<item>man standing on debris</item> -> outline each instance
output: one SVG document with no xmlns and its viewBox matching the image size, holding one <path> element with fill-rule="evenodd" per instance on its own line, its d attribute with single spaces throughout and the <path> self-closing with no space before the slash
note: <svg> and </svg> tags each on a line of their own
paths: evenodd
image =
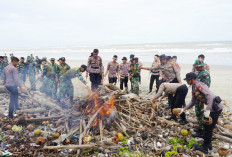
<svg viewBox="0 0 232 157">
<path fill-rule="evenodd" d="M 151 67 L 140 67 L 140 69 L 150 70 L 151 71 L 150 84 L 149 89 L 149 93 L 153 92 L 152 91 L 153 86 L 155 79 L 156 81 L 156 86 L 159 80 L 160 74 L 160 66 L 159 55 L 155 55 L 154 58 L 154 60 Z M 158 89 L 157 90 L 158 92 Z"/>
<path fill-rule="evenodd" d="M 195 106 L 195 110 L 196 116 L 198 120 L 199 125 L 199 129 L 195 129 L 193 130 L 197 133 L 192 134 L 193 137 L 203 137 L 204 133 L 204 126 L 201 121 L 201 120 L 204 115 L 203 116 L 204 110 L 204 104 L 201 100 L 197 98 Z M 195 61 L 194 66 L 196 68 L 197 72 L 197 77 L 196 79 L 201 82 L 202 82 L 208 86 L 209 88 L 210 86 L 211 80 L 209 72 L 206 70 L 205 69 L 204 61 L 201 59 Z"/>
<path fill-rule="evenodd" d="M 99 50 L 98 49 L 94 49 L 93 51 L 93 55 L 89 57 L 87 65 L 86 79 L 87 78 L 89 74 L 90 78 L 91 84 L 91 89 L 92 91 L 96 91 L 98 88 L 98 87 L 104 79 L 104 68 L 102 63 L 102 59 L 99 55 L 98 57 Z"/>
<path fill-rule="evenodd" d="M 4 74 L 4 67 L 5 69 L 4 62 L 4 57 L 2 56 L 0 56 L 0 76 L 1 80 L 5 79 L 3 78 Z"/>
<path fill-rule="evenodd" d="M 139 95 L 139 72 L 140 74 L 139 64 L 135 62 L 135 58 L 134 57 L 131 61 L 131 63 L 129 73 L 129 78 L 131 81 L 131 92 L 136 94 Z"/>
<path fill-rule="evenodd" d="M 9 64 L 6 68 L 5 66 L 4 73 L 4 83 L 7 89 L 10 93 L 10 97 L 9 112 L 9 118 L 13 118 L 13 111 L 15 110 L 19 110 L 18 103 L 18 88 L 16 87 L 19 87 L 20 91 L 22 91 L 22 87 L 20 82 L 20 78 L 18 76 L 17 68 L 16 68 L 19 62 L 19 59 L 15 57 L 14 56 L 11 60 L 11 64 Z"/>
<path fill-rule="evenodd" d="M 41 61 L 41 75 L 39 77 L 42 81 L 42 86 L 40 88 L 40 92 L 45 93 L 48 97 L 50 93 L 50 91 L 48 86 L 49 78 L 47 76 L 48 71 L 47 62 L 46 58 L 44 56 Z"/>
<path fill-rule="evenodd" d="M 192 107 L 196 104 L 197 99 L 201 99 L 199 100 L 207 105 L 205 112 L 204 110 L 204 116 L 202 117 L 202 121 L 204 125 L 205 132 L 203 137 L 204 141 L 202 145 L 193 144 L 197 151 L 198 150 L 206 154 L 207 154 L 209 149 L 211 150 L 212 148 L 211 142 L 212 138 L 213 129 L 214 129 L 223 108 L 223 104 L 220 102 L 222 101 L 219 96 L 216 96 L 212 93 L 207 85 L 197 80 L 197 75 L 193 72 L 191 72 L 186 74 L 186 78 L 183 80 L 186 80 L 188 84 L 192 86 L 192 99 L 188 105 L 182 110 L 185 111 Z"/>
<path fill-rule="evenodd" d="M 60 58 L 61 65 L 60 63 L 59 67 L 59 83 L 58 87 L 57 102 L 60 103 L 60 99 L 63 98 L 69 97 L 68 98 L 70 99 L 70 103 L 73 103 L 73 99 L 74 93 L 73 85 L 71 79 L 66 78 L 68 77 L 63 77 L 61 76 L 67 72 L 67 71 L 71 69 L 69 65 L 66 62 L 66 61 L 65 57 L 64 57 Z"/>
<path fill-rule="evenodd" d="M 160 67 L 163 77 L 163 82 L 176 83 L 181 83 L 180 73 L 178 69 L 176 68 L 178 67 L 174 67 L 170 62 L 167 62 L 167 57 L 165 55 L 161 55 L 160 57 L 160 61 L 161 63 Z M 174 95 L 170 94 L 168 96 L 168 102 L 169 106 L 165 109 L 169 109 L 171 108 L 171 104 L 173 104 L 173 96 Z M 167 119 L 167 120 L 171 120 L 170 118 L 173 118 L 171 117 Z"/>
<path fill-rule="evenodd" d="M 115 86 L 117 82 L 117 78 L 119 81 L 119 64 L 115 61 L 117 61 L 117 55 L 114 55 L 113 57 L 113 61 L 112 61 L 108 63 L 106 72 L 104 76 L 108 76 L 106 75 L 108 74 L 109 83 L 113 84 L 114 82 Z M 109 75 L 108 73 L 109 71 Z"/>
<path fill-rule="evenodd" d="M 41 70 L 41 59 L 38 58 L 38 56 L 36 56 L 35 61 L 36 73 L 39 74 Z"/>
<path fill-rule="evenodd" d="M 161 79 L 157 84 L 158 88 L 158 92 L 155 96 L 152 101 L 154 102 L 155 101 L 160 97 L 161 97 L 161 100 L 170 94 L 174 94 L 173 100 L 171 106 L 171 118 L 168 119 L 172 119 L 176 121 L 177 121 L 177 119 L 175 115 L 173 113 L 173 109 L 176 108 L 180 108 L 185 107 L 185 99 L 188 92 L 188 89 L 186 85 L 185 84 L 175 83 L 165 83 L 167 82 L 162 83 Z M 181 125 L 184 125 L 188 123 L 187 119 L 186 121 L 186 117 L 185 113 L 183 113 L 180 115 L 181 119 L 179 122 Z M 165 92 L 165 93 L 162 97 L 162 93 Z"/>
<path fill-rule="evenodd" d="M 18 74 L 20 79 L 23 84 L 25 84 L 26 80 L 27 70 L 27 65 L 24 61 L 24 57 L 22 57 L 21 56 L 20 61 L 17 67 L 18 71 Z"/>
<path fill-rule="evenodd" d="M 130 68 L 130 64 L 127 62 L 127 58 L 125 57 L 122 58 L 122 62 L 119 66 L 120 80 L 120 89 L 123 90 L 123 83 L 127 92 L 128 92 L 128 76 Z"/>
<path fill-rule="evenodd" d="M 27 62 L 26 60 L 27 68 L 27 73 L 29 77 L 29 81 L 31 86 L 31 90 L 35 91 L 36 89 L 35 81 L 36 73 L 35 62 L 34 62 L 32 57 L 31 56 L 27 56 Z"/>
<path fill-rule="evenodd" d="M 205 56 L 202 54 L 201 53 L 198 57 L 198 61 L 200 59 L 204 61 L 205 60 Z M 208 64 L 204 63 L 205 67 L 205 71 L 206 69 L 209 73 L 210 72 L 210 68 Z M 194 64 L 193 65 L 192 72 L 198 73 L 197 72 L 197 70 Z"/>
<path fill-rule="evenodd" d="M 48 83 L 50 91 L 51 96 L 55 101 L 57 97 L 57 87 L 58 83 L 57 79 L 58 81 L 59 68 L 57 64 L 55 62 L 55 58 L 51 58 L 50 61 L 49 67 L 50 66 L 52 67 L 52 71 L 49 77 L 49 81 Z"/>
</svg>

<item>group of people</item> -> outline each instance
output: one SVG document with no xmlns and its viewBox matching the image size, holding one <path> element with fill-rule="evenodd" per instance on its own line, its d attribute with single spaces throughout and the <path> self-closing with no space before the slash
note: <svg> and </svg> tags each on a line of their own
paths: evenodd
<svg viewBox="0 0 232 157">
<path fill-rule="evenodd" d="M 71 69 L 63 56 L 58 60 L 59 64 L 55 64 L 55 59 L 51 58 L 49 62 L 45 56 L 40 60 L 37 56 L 35 59 L 32 55 L 27 57 L 27 61 L 25 62 L 23 57 L 21 57 L 20 62 L 18 58 L 11 55 L 11 63 L 8 65 L 6 56 L 0 56 L 0 71 L 1 77 L 4 81 L 6 88 L 9 90 L 10 94 L 9 117 L 13 117 L 13 110 L 18 108 L 18 86 L 20 91 L 28 75 L 31 86 L 30 90 L 36 90 L 35 82 L 39 79 L 42 80 L 42 85 L 39 90 L 54 99 L 55 99 L 59 105 L 61 98 L 69 98 L 72 104 L 73 98 L 73 85 L 71 79 L 77 77 L 86 85 L 87 83 L 82 76 L 82 73 L 86 71 L 86 79 L 90 76 L 91 88 L 92 92 L 97 92 L 99 85 L 103 83 L 104 77 L 108 76 L 109 83 L 115 84 L 120 81 L 120 89 L 125 88 L 128 93 L 128 81 L 131 81 L 131 93 L 139 94 L 139 84 L 141 81 L 141 70 L 149 70 L 151 73 L 149 88 L 149 93 L 152 93 L 154 81 L 156 81 L 156 93 L 153 102 L 160 98 L 168 97 L 168 105 L 167 109 L 171 109 L 171 117 L 166 119 L 177 121 L 177 115 L 173 114 L 173 110 L 177 108 L 181 108 L 179 114 L 181 118 L 179 124 L 184 125 L 188 123 L 186 119 L 185 111 L 194 106 L 199 123 L 199 129 L 194 129 L 195 133 L 191 136 L 204 138 L 202 145 L 194 145 L 195 148 L 207 154 L 208 149 L 212 149 L 211 141 L 212 137 L 212 131 L 216 124 L 223 107 L 219 96 L 214 95 L 209 89 L 211 82 L 209 67 L 204 61 L 205 57 L 203 54 L 199 55 L 193 66 L 192 72 L 186 74 L 186 78 L 185 79 L 190 86 L 192 86 L 192 100 L 186 107 L 185 100 L 188 90 L 186 85 L 182 83 L 180 75 L 181 68 L 177 62 L 177 56 L 155 55 L 151 67 L 143 67 L 143 64 L 132 53 L 128 62 L 127 57 L 122 57 L 122 63 L 117 63 L 118 56 L 114 54 L 112 61 L 107 64 L 106 72 L 104 69 L 102 59 L 99 55 L 99 49 L 94 49 L 88 59 L 87 65 L 81 65 L 80 67 Z M 38 79 L 35 78 L 36 74 L 38 74 Z M 207 105 L 206 109 L 204 109 L 204 105 Z"/>
</svg>

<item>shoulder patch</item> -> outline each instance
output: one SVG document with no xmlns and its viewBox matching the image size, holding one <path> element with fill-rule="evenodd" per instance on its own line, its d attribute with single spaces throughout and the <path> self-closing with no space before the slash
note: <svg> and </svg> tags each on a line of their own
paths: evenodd
<svg viewBox="0 0 232 157">
<path fill-rule="evenodd" d="M 169 67 L 173 66 L 171 65 L 170 63 Z"/>
<path fill-rule="evenodd" d="M 201 85 L 197 85 L 197 89 L 200 91 L 202 91 L 202 89 Z"/>
</svg>

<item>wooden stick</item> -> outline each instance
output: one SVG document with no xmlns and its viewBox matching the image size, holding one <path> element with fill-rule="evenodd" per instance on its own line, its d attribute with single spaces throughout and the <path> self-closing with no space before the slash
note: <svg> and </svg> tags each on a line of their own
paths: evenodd
<svg viewBox="0 0 232 157">
<path fill-rule="evenodd" d="M 97 145 L 89 144 L 87 145 L 74 145 L 60 146 L 44 146 L 43 149 L 77 149 L 88 148 L 92 148 L 96 146 Z"/>
<path fill-rule="evenodd" d="M 213 135 L 218 139 L 222 140 L 226 142 L 232 143 L 232 138 L 231 138 L 224 136 L 216 134 Z"/>
<path fill-rule="evenodd" d="M 129 138 L 129 136 L 123 128 L 115 121 L 114 121 L 118 128 Z"/>
<path fill-rule="evenodd" d="M 67 135 L 63 136 L 61 136 L 57 139 L 52 142 L 54 142 L 58 144 L 61 142 L 62 142 L 68 137 L 72 135 L 80 129 L 79 125 L 78 127 L 77 127 L 70 131 Z"/>
<path fill-rule="evenodd" d="M 100 131 L 100 136 L 102 142 L 103 139 L 103 131 L 102 122 L 102 118 L 100 121 L 99 127 Z"/>
</svg>

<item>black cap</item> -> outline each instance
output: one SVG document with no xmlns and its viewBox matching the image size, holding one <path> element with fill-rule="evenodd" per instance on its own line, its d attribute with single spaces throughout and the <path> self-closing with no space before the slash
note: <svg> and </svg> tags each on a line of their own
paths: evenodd
<svg viewBox="0 0 232 157">
<path fill-rule="evenodd" d="M 125 57 L 123 57 L 122 60 L 127 60 L 127 58 Z"/>
<path fill-rule="evenodd" d="M 138 61 L 138 58 L 137 57 L 133 58 L 136 60 L 134 61 Z"/>
<path fill-rule="evenodd" d="M 177 59 L 177 56 L 173 56 L 171 57 Z"/>
<path fill-rule="evenodd" d="M 41 62 L 46 61 L 48 61 L 46 59 L 42 59 Z"/>
<path fill-rule="evenodd" d="M 62 59 L 60 58 L 56 61 L 60 61 Z"/>
<path fill-rule="evenodd" d="M 173 58 L 171 56 L 167 56 L 166 59 L 168 60 Z"/>
<path fill-rule="evenodd" d="M 99 53 L 99 50 L 98 49 L 94 49 L 93 52 L 94 53 Z"/>
<path fill-rule="evenodd" d="M 157 53 L 155 56 L 159 58 L 160 57 Z"/>
<path fill-rule="evenodd" d="M 115 58 L 118 58 L 118 56 L 116 55 L 112 56 Z"/>
<path fill-rule="evenodd" d="M 135 58 L 131 58 L 131 62 L 135 61 Z"/>
<path fill-rule="evenodd" d="M 132 54 L 131 53 L 130 58 L 134 58 L 134 56 L 136 55 Z"/>
<path fill-rule="evenodd" d="M 24 57 L 19 58 L 22 59 L 24 59 Z"/>
<path fill-rule="evenodd" d="M 196 79 L 197 76 L 196 75 L 194 72 L 191 72 L 186 74 L 186 78 L 184 80 L 188 81 L 188 80 L 192 79 Z"/>
<path fill-rule="evenodd" d="M 85 71 L 87 68 L 87 66 L 83 64 L 82 63 L 81 68 L 84 68 Z"/>
<path fill-rule="evenodd" d="M 160 60 L 166 60 L 168 58 L 164 55 L 166 54 L 162 54 L 160 57 Z"/>
<path fill-rule="evenodd" d="M 199 58 L 203 58 L 204 60 L 205 56 L 202 54 L 201 54 L 197 57 Z"/>
<path fill-rule="evenodd" d="M 60 58 L 61 61 L 65 61 L 66 60 L 65 57 Z"/>
</svg>

